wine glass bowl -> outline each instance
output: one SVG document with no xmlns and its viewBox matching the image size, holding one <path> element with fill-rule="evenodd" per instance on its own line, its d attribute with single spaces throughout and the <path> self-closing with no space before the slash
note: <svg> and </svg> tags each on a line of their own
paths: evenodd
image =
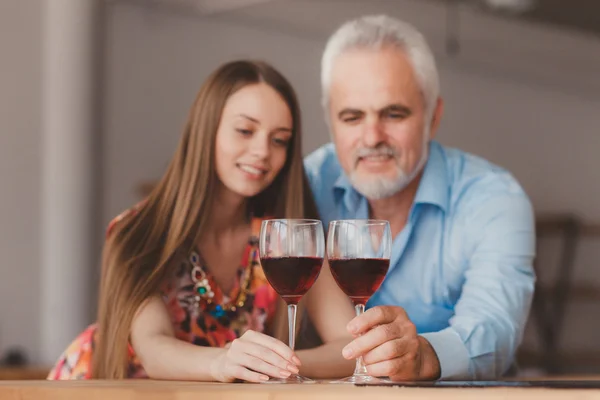
<svg viewBox="0 0 600 400">
<path fill-rule="evenodd" d="M 261 262 L 262 267 L 266 277 L 269 282 L 274 289 L 287 304 L 293 304 L 297 305 L 303 296 L 312 286 L 318 277 L 323 262 L 323 258 L 315 257 L 266 257 Z"/>
<path fill-rule="evenodd" d="M 333 259 L 329 260 L 330 270 L 336 282 L 342 291 L 348 296 L 355 306 L 360 305 L 365 306 L 369 299 L 381 285 L 389 268 L 389 259 L 377 258 L 356 258 L 354 259 Z"/>
</svg>

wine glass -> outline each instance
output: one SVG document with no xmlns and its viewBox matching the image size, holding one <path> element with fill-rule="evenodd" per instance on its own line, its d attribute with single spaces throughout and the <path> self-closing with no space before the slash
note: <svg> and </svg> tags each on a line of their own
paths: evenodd
<svg viewBox="0 0 600 400">
<path fill-rule="evenodd" d="M 367 302 L 380 286 L 384 279 L 389 268 L 392 242 L 389 221 L 364 219 L 366 220 L 338 220 L 330 222 L 327 241 L 327 256 L 331 272 L 336 282 L 341 289 L 353 302 L 357 317 L 363 313 Z M 363 362 L 362 357 L 357 357 L 354 375 L 334 382 L 335 383 L 378 383 L 387 382 L 387 380 L 369 376 Z"/>
<path fill-rule="evenodd" d="M 303 296 L 312 286 L 318 277 L 323 263 L 325 242 L 322 223 L 318 220 L 302 219 L 275 219 L 262 221 L 259 243 L 259 255 L 262 268 L 267 279 L 273 288 L 286 303 L 288 308 L 289 346 L 293 351 L 295 347 L 295 329 L 297 305 Z M 316 381 L 294 374 L 285 379 L 272 378 L 265 383 L 312 383 Z"/>
</svg>

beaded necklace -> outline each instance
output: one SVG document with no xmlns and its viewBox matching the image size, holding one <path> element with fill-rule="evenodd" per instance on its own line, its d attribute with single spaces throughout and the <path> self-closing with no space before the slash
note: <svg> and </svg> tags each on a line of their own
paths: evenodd
<svg viewBox="0 0 600 400">
<path fill-rule="evenodd" d="M 237 297 L 229 302 L 224 304 L 216 304 L 214 301 L 215 294 L 210 284 L 210 281 L 200 256 L 196 251 L 192 251 L 190 255 L 189 260 L 192 266 L 191 275 L 192 282 L 194 283 L 194 303 L 197 310 L 203 303 L 210 314 L 217 318 L 227 315 L 233 318 L 239 310 L 243 308 L 248 297 L 250 286 L 252 279 L 252 261 L 256 250 L 254 247 L 249 253 L 244 269 L 240 278 L 239 291 Z"/>
</svg>

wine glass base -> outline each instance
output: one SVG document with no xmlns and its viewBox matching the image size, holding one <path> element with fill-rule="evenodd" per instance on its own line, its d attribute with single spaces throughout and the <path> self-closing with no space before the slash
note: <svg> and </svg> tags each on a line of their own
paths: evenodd
<svg viewBox="0 0 600 400">
<path fill-rule="evenodd" d="M 271 378 L 267 381 L 261 382 L 263 384 L 313 384 L 318 382 L 311 379 L 297 374 L 293 374 L 287 378 Z"/>
<path fill-rule="evenodd" d="M 380 378 L 367 375 L 354 375 L 349 377 L 329 382 L 333 384 L 375 384 L 373 385 L 388 383 L 392 382 L 386 378 Z"/>
</svg>

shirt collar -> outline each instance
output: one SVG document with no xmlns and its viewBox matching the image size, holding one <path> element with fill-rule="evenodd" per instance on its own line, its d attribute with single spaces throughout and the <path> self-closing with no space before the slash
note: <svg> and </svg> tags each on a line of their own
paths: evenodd
<svg viewBox="0 0 600 400">
<path fill-rule="evenodd" d="M 415 198 L 415 204 L 432 204 L 438 206 L 445 212 L 448 210 L 449 196 L 449 190 L 450 186 L 449 181 L 448 172 L 442 146 L 437 142 L 431 141 L 429 147 L 429 155 Z"/>
<path fill-rule="evenodd" d="M 344 206 L 347 210 L 356 211 L 359 207 L 361 201 L 363 197 L 359 192 L 354 189 L 347 176 L 342 169 L 341 172 L 333 187 L 334 193 L 334 197 L 336 202 L 343 201 Z"/>
</svg>

